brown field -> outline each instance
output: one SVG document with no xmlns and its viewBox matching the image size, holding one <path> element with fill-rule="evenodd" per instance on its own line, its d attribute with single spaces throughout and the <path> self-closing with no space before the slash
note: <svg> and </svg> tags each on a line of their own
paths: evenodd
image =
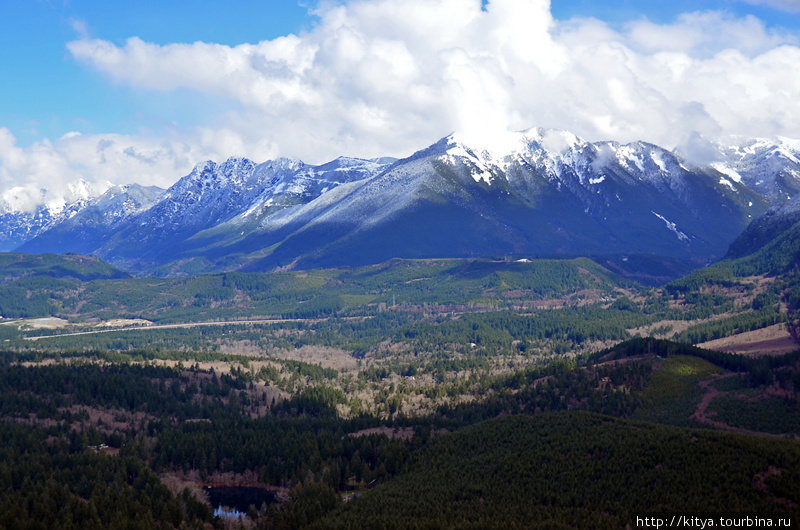
<svg viewBox="0 0 800 530">
<path fill-rule="evenodd" d="M 698 344 L 697 346 L 707 349 L 726 352 L 753 355 L 781 355 L 797 350 L 800 346 L 792 338 L 786 329 L 785 324 L 778 324 L 768 327 Z"/>
<path fill-rule="evenodd" d="M 357 360 L 352 356 L 350 352 L 340 349 L 322 346 L 311 345 L 307 345 L 290 351 L 284 350 L 277 350 L 272 352 L 272 356 L 279 359 L 295 360 L 315 364 L 319 364 L 325 368 L 330 368 L 338 370 L 342 372 L 359 370 Z"/>
</svg>

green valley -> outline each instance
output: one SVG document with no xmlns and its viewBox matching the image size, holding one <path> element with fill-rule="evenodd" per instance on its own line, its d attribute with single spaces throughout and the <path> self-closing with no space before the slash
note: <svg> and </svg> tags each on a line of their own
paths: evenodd
<svg viewBox="0 0 800 530">
<path fill-rule="evenodd" d="M 462 527 L 613 528 L 635 525 L 636 516 L 681 511 L 799 516 L 800 353 L 789 332 L 796 317 L 796 274 L 792 268 L 744 268 L 741 260 L 720 263 L 660 287 L 640 286 L 588 260 L 395 260 L 376 266 L 263 273 L 231 273 L 172 279 L 126 277 L 115 270 L 75 257 L 15 255 L 3 272 L 0 371 L 0 412 L 5 455 L 0 464 L 1 528 L 141 528 Z M 208 492 L 223 486 L 271 492 L 275 500 L 215 513 Z M 763 348 L 765 333 L 772 337 L 770 355 L 728 353 L 692 345 L 729 341 L 733 348 Z"/>
</svg>

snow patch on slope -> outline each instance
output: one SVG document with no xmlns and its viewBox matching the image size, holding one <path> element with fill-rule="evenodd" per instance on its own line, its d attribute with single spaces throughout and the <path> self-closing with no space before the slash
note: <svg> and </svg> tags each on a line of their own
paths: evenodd
<svg viewBox="0 0 800 530">
<path fill-rule="evenodd" d="M 471 172 L 472 178 L 477 182 L 484 182 L 491 185 L 492 175 L 484 161 L 467 150 L 460 144 L 456 144 L 446 151 L 445 159 L 451 164 L 455 164 L 458 159 L 465 159 L 475 165 L 478 171 Z"/>
<path fill-rule="evenodd" d="M 631 161 L 641 172 L 645 171 L 644 165 L 638 154 L 631 145 L 625 145 L 616 147 L 617 157 L 618 161 L 623 165 L 627 167 L 631 167 L 630 165 Z"/>
<path fill-rule="evenodd" d="M 667 173 L 667 168 L 665 163 L 662 157 L 662 153 L 654 150 L 650 152 L 650 156 L 653 161 L 656 165 L 662 172 Z"/>
<path fill-rule="evenodd" d="M 741 175 L 736 171 L 732 168 L 723 163 L 719 162 L 715 162 L 710 164 L 712 168 L 719 172 L 728 177 L 735 182 L 740 183 L 742 179 Z M 732 185 L 728 182 L 725 182 L 729 185 Z"/>
<path fill-rule="evenodd" d="M 655 216 L 665 222 L 666 225 L 669 230 L 675 233 L 679 240 L 684 241 L 689 241 L 689 237 L 683 233 L 678 230 L 675 223 L 671 222 L 661 215 L 655 212 L 656 211 L 651 211 Z"/>
</svg>

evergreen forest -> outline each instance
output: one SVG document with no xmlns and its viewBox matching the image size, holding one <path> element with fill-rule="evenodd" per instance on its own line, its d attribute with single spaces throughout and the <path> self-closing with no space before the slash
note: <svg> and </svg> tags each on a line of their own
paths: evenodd
<svg viewBox="0 0 800 530">
<path fill-rule="evenodd" d="M 4 254 L 0 269 L 0 529 L 178 528 L 636 528 L 638 519 L 680 513 L 781 517 L 797 526 L 800 515 L 800 285 L 797 266 L 781 252 L 761 253 L 707 267 L 666 285 L 640 285 L 584 258 L 517 262 L 496 258 L 461 260 L 396 260 L 370 267 L 213 275 L 181 278 L 134 278 L 93 257 Z M 242 499 L 214 501 L 223 490 Z"/>
</svg>

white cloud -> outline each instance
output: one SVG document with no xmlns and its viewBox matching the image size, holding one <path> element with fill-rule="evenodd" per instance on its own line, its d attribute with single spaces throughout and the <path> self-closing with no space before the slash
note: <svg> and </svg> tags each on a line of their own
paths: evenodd
<svg viewBox="0 0 800 530">
<path fill-rule="evenodd" d="M 0 189 L 3 199 L 0 203 L 18 210 L 33 211 L 37 204 L 45 203 L 56 206 L 84 194 L 75 191 L 83 180 L 89 185 L 94 195 L 102 194 L 110 185 L 135 182 L 144 185 L 169 186 L 180 177 L 187 174 L 197 162 L 208 159 L 223 160 L 233 155 L 257 157 L 275 155 L 276 151 L 267 144 L 249 144 L 236 132 L 226 129 L 200 129 L 187 138 L 148 138 L 115 134 L 97 135 L 83 135 L 77 132 L 67 133 L 54 142 L 45 140 L 23 148 L 16 145 L 16 140 L 8 129 L 0 127 Z"/>
<path fill-rule="evenodd" d="M 379 0 L 322 5 L 315 10 L 321 22 L 309 33 L 232 47 L 204 43 L 155 45 L 131 37 L 122 47 L 103 40 L 82 39 L 68 44 L 69 51 L 78 60 L 102 72 L 115 81 L 149 89 L 168 90 L 182 87 L 231 98 L 246 109 L 226 117 L 226 127 L 249 131 L 279 146 L 283 153 L 318 162 L 342 153 L 360 156 L 404 155 L 455 129 L 486 129 L 488 125 L 505 129 L 513 119 L 515 85 L 525 88 L 538 80 L 555 77 L 565 63 L 566 49 L 552 41 L 550 31 L 554 23 L 546 1 L 494 0 L 483 12 L 480 0 Z"/>
<path fill-rule="evenodd" d="M 231 155 L 249 155 L 259 162 L 281 154 L 317 163 L 339 156 L 404 156 L 456 130 L 466 137 L 539 126 L 567 129 L 588 139 L 645 140 L 670 148 L 702 135 L 711 138 L 725 134 L 800 136 L 800 49 L 795 35 L 766 28 L 759 19 L 716 12 L 686 13 L 667 25 L 636 19 L 618 31 L 595 19 L 553 20 L 548 0 L 492 0 L 483 11 L 480 0 L 353 0 L 346 3 L 321 3 L 314 11 L 320 21 L 308 32 L 256 43 L 232 46 L 204 43 L 158 45 L 133 37 L 121 45 L 84 36 L 66 46 L 75 59 L 116 82 L 151 91 L 192 90 L 231 101 L 227 115 L 210 115 L 203 126 L 166 139 L 110 135 L 65 138 L 20 149 L 0 137 L 0 183 L 5 189 L 22 181 L 42 182 L 44 173 L 63 179 L 82 177 L 93 182 L 134 180 L 169 185 L 205 157 L 222 160 Z M 41 154 L 43 163 L 30 161 Z M 798 2 L 783 2 L 787 9 Z"/>
<path fill-rule="evenodd" d="M 681 14 L 673 24 L 659 25 L 643 19 L 628 24 L 628 40 L 632 46 L 645 52 L 664 52 L 671 51 L 688 53 L 696 57 L 709 57 L 727 49 L 735 49 L 750 55 L 762 53 L 787 42 L 796 42 L 796 38 L 789 34 L 767 29 L 762 21 L 753 16 L 737 17 L 727 13 L 714 11 Z"/>
</svg>

